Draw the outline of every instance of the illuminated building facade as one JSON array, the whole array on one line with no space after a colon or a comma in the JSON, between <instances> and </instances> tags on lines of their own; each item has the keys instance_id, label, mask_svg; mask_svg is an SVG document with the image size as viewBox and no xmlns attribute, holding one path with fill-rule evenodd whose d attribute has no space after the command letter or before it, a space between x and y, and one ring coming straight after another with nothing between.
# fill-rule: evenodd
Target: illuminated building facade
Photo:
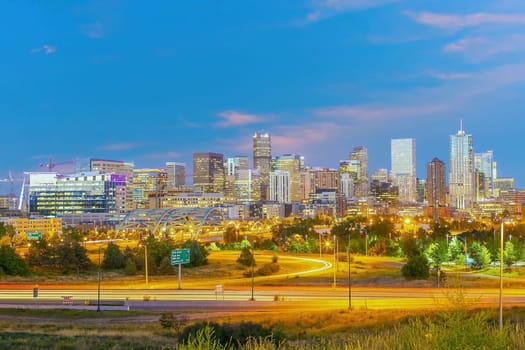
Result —
<instances>
[{"instance_id":1,"label":"illuminated building facade","mask_svg":"<svg viewBox=\"0 0 525 350\"><path fill-rule=\"evenodd\" d=\"M224 193L224 183L225 179L224 164L224 155L220 153L206 152L200 152L196 153L193 153L193 185L196 190L207 193Z\"/></svg>"},{"instance_id":2,"label":"illuminated building facade","mask_svg":"<svg viewBox=\"0 0 525 350\"><path fill-rule=\"evenodd\" d=\"M432 161L427 164L427 179L426 183L427 187L427 198L428 206L432 209L434 220L436 220L439 212L438 208L446 206L446 174L445 163L436 157Z\"/></svg>"},{"instance_id":3,"label":"illuminated building facade","mask_svg":"<svg viewBox=\"0 0 525 350\"><path fill-rule=\"evenodd\" d=\"M357 171L356 181L354 185L355 196L360 197L366 197L368 194L368 189L369 185L368 180L368 155L367 148L363 146L357 146L352 149L349 155L349 160L355 161L359 161L358 173Z\"/></svg>"},{"instance_id":4,"label":"illuminated building facade","mask_svg":"<svg viewBox=\"0 0 525 350\"><path fill-rule=\"evenodd\" d=\"M415 202L417 197L416 178L416 143L414 138L407 138L405 139L391 139L391 172L394 185L398 187L399 193L399 198L400 202Z\"/></svg>"},{"instance_id":5,"label":"illuminated building facade","mask_svg":"<svg viewBox=\"0 0 525 350\"><path fill-rule=\"evenodd\" d=\"M261 193L263 199L268 199L268 195L269 177L272 170L272 160L271 139L271 135L267 133L258 132L253 135L253 170L260 170L261 182Z\"/></svg>"},{"instance_id":6,"label":"illuminated building facade","mask_svg":"<svg viewBox=\"0 0 525 350\"><path fill-rule=\"evenodd\" d=\"M335 169L321 168L310 168L303 172L304 195L302 196L305 198L309 198L311 194L316 194L320 189L327 190L334 190L339 191L340 187L340 176L339 171Z\"/></svg>"},{"instance_id":7,"label":"illuminated building facade","mask_svg":"<svg viewBox=\"0 0 525 350\"><path fill-rule=\"evenodd\" d=\"M17 234L23 234L27 235L28 232L38 232L44 235L49 235L53 236L58 234L62 232L62 218L38 218L34 219L17 217L19 218L11 218L6 222L10 225L13 226Z\"/></svg>"},{"instance_id":8,"label":"illuminated building facade","mask_svg":"<svg viewBox=\"0 0 525 350\"><path fill-rule=\"evenodd\" d=\"M304 193L302 181L302 173L304 170L304 157L300 155L292 154L287 154L280 156L276 157L276 169L281 170L288 172L290 177L290 200L293 202L300 202L304 199Z\"/></svg>"},{"instance_id":9,"label":"illuminated building facade","mask_svg":"<svg viewBox=\"0 0 525 350\"><path fill-rule=\"evenodd\" d=\"M149 198L149 194L153 194L158 197L161 193L165 191L167 187L167 173L160 169L135 169L133 172L132 184L131 184L133 199L133 209L148 209L150 204Z\"/></svg>"},{"instance_id":10,"label":"illuminated building facade","mask_svg":"<svg viewBox=\"0 0 525 350\"><path fill-rule=\"evenodd\" d=\"M450 165L449 182L450 206L457 210L467 210L471 208L474 197L474 156L472 139L472 135L466 134L461 125L459 130L456 135L450 135Z\"/></svg>"},{"instance_id":11,"label":"illuminated building facade","mask_svg":"<svg viewBox=\"0 0 525 350\"><path fill-rule=\"evenodd\" d=\"M270 187L269 185L270 193L270 200L280 203L291 203L291 179L289 171L280 170L276 170L270 173Z\"/></svg>"},{"instance_id":12,"label":"illuminated building facade","mask_svg":"<svg viewBox=\"0 0 525 350\"><path fill-rule=\"evenodd\" d=\"M63 176L56 173L29 173L30 180L28 197L29 201L29 210L31 214L35 214L52 217L61 216L67 214L100 213L115 214L122 214L126 212L126 176L121 174L101 174L97 171Z\"/></svg>"},{"instance_id":13,"label":"illuminated building facade","mask_svg":"<svg viewBox=\"0 0 525 350\"><path fill-rule=\"evenodd\" d=\"M173 189L181 188L186 186L186 164L184 163L170 162L166 162L165 166L166 174L166 188L170 190Z\"/></svg>"}]
</instances>

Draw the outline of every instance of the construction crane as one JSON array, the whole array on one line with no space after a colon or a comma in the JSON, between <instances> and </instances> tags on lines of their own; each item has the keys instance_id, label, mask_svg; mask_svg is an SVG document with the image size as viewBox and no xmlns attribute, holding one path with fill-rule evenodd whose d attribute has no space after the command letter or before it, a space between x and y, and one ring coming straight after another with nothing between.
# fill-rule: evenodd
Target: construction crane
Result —
<instances>
[{"instance_id":1,"label":"construction crane","mask_svg":"<svg viewBox=\"0 0 525 350\"><path fill-rule=\"evenodd\" d=\"M53 159L51 155L49 158L49 163L45 164L46 163L41 163L40 166L42 168L47 168L49 172L52 172L55 167L59 165L70 164L74 163L75 162L74 160L70 160L62 162L53 162Z\"/></svg>"}]
</instances>

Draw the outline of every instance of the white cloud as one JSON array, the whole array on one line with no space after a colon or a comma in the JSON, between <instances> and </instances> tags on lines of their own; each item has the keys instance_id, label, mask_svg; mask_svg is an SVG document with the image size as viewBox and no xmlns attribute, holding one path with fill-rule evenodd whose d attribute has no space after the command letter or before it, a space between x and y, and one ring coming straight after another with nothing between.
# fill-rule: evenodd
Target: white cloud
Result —
<instances>
[{"instance_id":1,"label":"white cloud","mask_svg":"<svg viewBox=\"0 0 525 350\"><path fill-rule=\"evenodd\" d=\"M86 36L93 39L97 39L102 38L105 34L104 28L102 24L100 22L97 22L93 23L80 25L80 31Z\"/></svg>"},{"instance_id":2,"label":"white cloud","mask_svg":"<svg viewBox=\"0 0 525 350\"><path fill-rule=\"evenodd\" d=\"M300 24L305 25L323 20L344 12L359 11L370 8L382 6L389 3L395 2L400 0L315 0L311 2L312 11L308 13L304 19L298 22Z\"/></svg>"},{"instance_id":3,"label":"white cloud","mask_svg":"<svg viewBox=\"0 0 525 350\"><path fill-rule=\"evenodd\" d=\"M514 34L506 36L490 39L486 37L466 37L446 45L442 50L446 53L455 53L462 54L470 59L481 60L503 53L507 53L525 51L525 34Z\"/></svg>"},{"instance_id":4,"label":"white cloud","mask_svg":"<svg viewBox=\"0 0 525 350\"><path fill-rule=\"evenodd\" d=\"M412 12L406 12L406 14L418 23L443 29L456 30L469 27L473 27L486 24L492 24L505 25L514 24L525 25L525 14L502 14L481 12L477 13L464 15L427 12L414 13Z\"/></svg>"},{"instance_id":5,"label":"white cloud","mask_svg":"<svg viewBox=\"0 0 525 350\"><path fill-rule=\"evenodd\" d=\"M101 149L111 151L117 151L133 149L137 148L142 144L138 143L115 143L113 144L109 144L102 146L101 145Z\"/></svg>"},{"instance_id":6,"label":"white cloud","mask_svg":"<svg viewBox=\"0 0 525 350\"><path fill-rule=\"evenodd\" d=\"M223 127L236 126L256 123L265 121L265 118L257 115L251 114L242 113L234 110L229 110L219 113L219 116L225 120L222 121L215 124L218 126Z\"/></svg>"},{"instance_id":7,"label":"white cloud","mask_svg":"<svg viewBox=\"0 0 525 350\"><path fill-rule=\"evenodd\" d=\"M43 53L47 55L56 53L56 47L46 44L45 44L40 47L31 49L31 53L34 54Z\"/></svg>"}]
</instances>

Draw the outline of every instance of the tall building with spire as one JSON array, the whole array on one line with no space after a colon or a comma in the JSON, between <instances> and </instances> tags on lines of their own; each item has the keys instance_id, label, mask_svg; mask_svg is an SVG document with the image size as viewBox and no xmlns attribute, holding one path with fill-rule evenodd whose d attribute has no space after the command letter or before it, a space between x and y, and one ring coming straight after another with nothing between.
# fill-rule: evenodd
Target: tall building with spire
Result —
<instances>
[{"instance_id":1,"label":"tall building with spire","mask_svg":"<svg viewBox=\"0 0 525 350\"><path fill-rule=\"evenodd\" d=\"M268 199L269 197L269 178L272 167L271 135L267 133L258 132L253 135L253 170L259 170L260 174L261 186L261 195L263 200Z\"/></svg>"},{"instance_id":2,"label":"tall building with spire","mask_svg":"<svg viewBox=\"0 0 525 350\"><path fill-rule=\"evenodd\" d=\"M399 191L399 198L400 202L415 202L417 197L416 164L416 143L414 138L407 138L405 139L391 139L391 172L394 185L398 187Z\"/></svg>"},{"instance_id":3,"label":"tall building with spire","mask_svg":"<svg viewBox=\"0 0 525 350\"><path fill-rule=\"evenodd\" d=\"M461 121L459 131L454 135L450 135L450 165L449 182L450 206L458 210L465 210L471 208L474 197L474 153L473 148L472 135L466 134L462 127Z\"/></svg>"}]
</instances>

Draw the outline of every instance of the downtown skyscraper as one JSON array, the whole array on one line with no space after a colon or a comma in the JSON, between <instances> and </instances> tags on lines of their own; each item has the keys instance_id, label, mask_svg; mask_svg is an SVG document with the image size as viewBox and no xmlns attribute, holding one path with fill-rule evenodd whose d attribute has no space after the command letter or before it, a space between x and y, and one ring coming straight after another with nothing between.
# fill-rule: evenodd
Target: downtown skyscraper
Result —
<instances>
[{"instance_id":1,"label":"downtown skyscraper","mask_svg":"<svg viewBox=\"0 0 525 350\"><path fill-rule=\"evenodd\" d=\"M271 134L267 133L258 133L253 134L253 170L259 170L260 174L261 184L261 195L263 200L269 198L269 179L272 168Z\"/></svg>"},{"instance_id":2,"label":"downtown skyscraper","mask_svg":"<svg viewBox=\"0 0 525 350\"><path fill-rule=\"evenodd\" d=\"M439 209L445 207L446 203L446 176L445 163L436 157L432 161L427 164L427 182L426 180L428 206L432 209L432 213L435 223L438 217Z\"/></svg>"},{"instance_id":3,"label":"downtown skyscraper","mask_svg":"<svg viewBox=\"0 0 525 350\"><path fill-rule=\"evenodd\" d=\"M220 153L206 152L197 152L193 154L193 184L195 188L203 192L224 193L224 155Z\"/></svg>"},{"instance_id":4,"label":"downtown skyscraper","mask_svg":"<svg viewBox=\"0 0 525 350\"><path fill-rule=\"evenodd\" d=\"M450 203L451 207L460 210L470 209L474 198L474 153L473 148L472 135L466 134L462 127L462 122L459 131L454 135L450 135L450 164L449 183Z\"/></svg>"},{"instance_id":5,"label":"downtown skyscraper","mask_svg":"<svg viewBox=\"0 0 525 350\"><path fill-rule=\"evenodd\" d=\"M356 181L354 184L354 190L355 196L360 197L366 197L368 194L369 183L368 182L368 154L366 146L357 146L352 149L349 155L349 160L359 162L359 167L357 176Z\"/></svg>"},{"instance_id":6,"label":"downtown skyscraper","mask_svg":"<svg viewBox=\"0 0 525 350\"><path fill-rule=\"evenodd\" d=\"M416 173L416 143L414 138L407 138L405 139L391 139L391 172L394 185L398 187L399 191L399 201L404 203L416 201L417 194Z\"/></svg>"}]
</instances>

